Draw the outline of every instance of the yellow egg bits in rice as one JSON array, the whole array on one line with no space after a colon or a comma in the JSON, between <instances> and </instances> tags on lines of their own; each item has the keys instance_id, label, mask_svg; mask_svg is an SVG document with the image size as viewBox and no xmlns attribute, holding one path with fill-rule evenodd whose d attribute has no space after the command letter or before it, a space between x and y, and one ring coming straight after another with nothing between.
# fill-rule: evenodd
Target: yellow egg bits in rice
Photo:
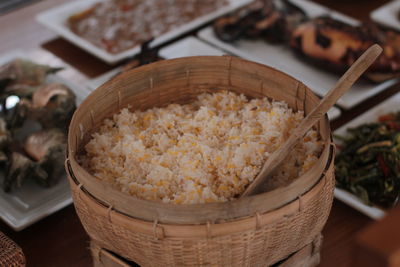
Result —
<instances>
[{"instance_id":1,"label":"yellow egg bits in rice","mask_svg":"<svg viewBox=\"0 0 400 267\"><path fill-rule=\"evenodd\" d=\"M179 204L188 204L229 201L240 195L246 187L257 175L266 159L287 139L291 132L303 118L303 112L294 112L284 102L271 101L266 98L249 100L246 96L227 91L213 93L203 93L193 102L185 105L171 104L162 108L152 108L145 111L134 111L124 108L111 119L106 119L100 129L85 146L86 154L83 159L84 166L95 176L111 184L120 190L143 199L158 200ZM298 144L273 179L273 183L285 185L312 167L321 152L322 146L316 131L312 129L304 136L304 141Z\"/></svg>"}]
</instances>

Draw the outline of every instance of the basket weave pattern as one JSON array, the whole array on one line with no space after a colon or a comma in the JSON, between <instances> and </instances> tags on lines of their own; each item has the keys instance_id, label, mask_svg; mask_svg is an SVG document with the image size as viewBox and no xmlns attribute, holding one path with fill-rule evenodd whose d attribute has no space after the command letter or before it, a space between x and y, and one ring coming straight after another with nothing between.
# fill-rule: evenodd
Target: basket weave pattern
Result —
<instances>
[{"instance_id":1,"label":"basket weave pattern","mask_svg":"<svg viewBox=\"0 0 400 267\"><path fill-rule=\"evenodd\" d=\"M77 212L89 236L101 246L143 266L267 266L283 259L300 248L310 243L321 231L328 217L333 197L334 180L333 175L333 165L331 165L325 174L314 188L297 200L282 208L265 214L255 215L237 222L245 225L248 229L240 232L222 235L213 230L213 225L200 225L191 227L204 227L205 232L209 231L209 236L194 238L183 239L178 236L167 235L167 230L171 225L156 224L157 228L164 229L164 237L153 231L154 223L133 219L112 210L108 207L102 205L71 181L74 201ZM264 220L268 220L268 217L276 217L276 213L284 213L278 221L262 225ZM133 221L132 225L125 225L120 221ZM142 233L136 224L145 229Z\"/></svg>"},{"instance_id":2,"label":"basket weave pattern","mask_svg":"<svg viewBox=\"0 0 400 267\"><path fill-rule=\"evenodd\" d=\"M25 257L21 249L15 243L2 233L0 231L0 266L25 266L26 260L25 262Z\"/></svg>"},{"instance_id":3,"label":"basket weave pattern","mask_svg":"<svg viewBox=\"0 0 400 267\"><path fill-rule=\"evenodd\" d=\"M326 117L315 125L325 145L318 162L306 173L287 186L265 193L239 199L231 202L187 205L177 205L138 199L116 190L92 176L79 165L77 158L84 145L102 121L122 108L132 104L134 109L145 109L170 103L187 103L200 93L224 89L246 94L250 97L260 97L267 96L276 100L284 101L295 110L304 110L306 114L320 101L305 85L281 72L262 65L231 57L196 57L164 61L145 66L120 75L94 92L80 105L71 122L68 139L68 156L66 167L69 177L75 206L82 223L92 240L99 246L144 266L267 266L284 259L312 242L320 233L327 219L332 204L334 184L333 161L335 150L331 143L329 123Z\"/></svg>"}]
</instances>

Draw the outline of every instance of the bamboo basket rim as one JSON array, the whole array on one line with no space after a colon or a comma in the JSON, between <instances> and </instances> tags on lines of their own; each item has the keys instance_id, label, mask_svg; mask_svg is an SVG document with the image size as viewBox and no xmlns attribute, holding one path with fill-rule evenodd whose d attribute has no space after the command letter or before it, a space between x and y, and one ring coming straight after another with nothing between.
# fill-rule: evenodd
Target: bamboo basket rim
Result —
<instances>
[{"instance_id":1,"label":"bamboo basket rim","mask_svg":"<svg viewBox=\"0 0 400 267\"><path fill-rule=\"evenodd\" d=\"M80 126L77 121L77 114L84 112L85 107L102 95L107 88L112 88L120 80L142 73L154 74L154 67L161 67L167 62L173 66L201 60L225 61L229 74L227 78L231 84L230 72L238 64L248 64L261 70L278 73L284 77L296 82L298 87L303 87L309 94L310 98L317 98L308 87L296 79L282 72L271 67L231 56L198 56L159 61L123 73L98 88L89 95L76 110L70 124L68 139L68 147L66 165L67 170L78 182L80 187L84 187L87 192L94 196L101 202L115 210L132 217L150 221L157 220L164 223L191 224L196 224L221 220L232 220L252 215L243 210L258 205L250 213L259 212L264 213L284 206L311 189L319 181L321 174L331 162L330 154L331 137L327 138L324 143L324 148L318 160L326 165L316 164L309 170L287 186L278 188L264 193L226 202L198 204L182 204L178 205L159 201L145 200L123 193L93 176L80 165L76 159L77 151L72 147L71 136L75 133L71 132L74 127L80 130L81 137L83 134ZM151 210L152 216L139 217L133 207L145 207ZM330 128L326 114L324 120L327 132L330 136ZM225 210L236 210L238 214L224 214ZM149 85L153 90L153 81L151 77ZM79 178L73 173L77 171L81 174ZM120 99L118 94L118 107ZM234 88L235 84L229 87ZM258 207L263 203L263 207Z\"/></svg>"},{"instance_id":2,"label":"bamboo basket rim","mask_svg":"<svg viewBox=\"0 0 400 267\"><path fill-rule=\"evenodd\" d=\"M233 234L239 232L261 227L265 225L269 225L291 216L302 210L304 206L307 206L312 200L327 184L327 179L333 179L326 174L333 165L333 161L330 161L315 185L302 195L283 206L261 213L250 214L246 217L237 218L236 220L230 220L214 222L207 222L200 224L174 224L159 222L158 220L150 221L146 221L126 213L120 211L112 206L109 206L88 191L79 182L75 176L68 175L73 190L77 192L79 200L82 201L100 214L105 215L111 223L115 223L129 228L133 228L138 232L148 235L153 235L156 239L173 238L191 239L196 238L209 238ZM335 146L331 143L330 148L330 157L333 158L336 150Z\"/></svg>"}]
</instances>

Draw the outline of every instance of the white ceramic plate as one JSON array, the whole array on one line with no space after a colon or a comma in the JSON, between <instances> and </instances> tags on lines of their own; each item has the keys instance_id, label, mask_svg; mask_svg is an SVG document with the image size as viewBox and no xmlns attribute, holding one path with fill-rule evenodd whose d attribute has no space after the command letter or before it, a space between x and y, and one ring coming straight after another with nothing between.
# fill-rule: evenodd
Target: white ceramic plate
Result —
<instances>
[{"instance_id":1,"label":"white ceramic plate","mask_svg":"<svg viewBox=\"0 0 400 267\"><path fill-rule=\"evenodd\" d=\"M21 230L41 219L55 212L72 203L69 185L66 177L62 177L54 187L48 188L43 188L36 184L36 182L28 178L21 188L15 190L10 193L5 193L0 187L0 218L12 228L17 231ZM73 90L77 97L77 105L90 93L87 90L80 88L56 75L48 75L48 82L58 82L66 85ZM30 59L24 53L14 51L0 58L0 66L18 57L21 58ZM4 177L1 173L0 180L0 186Z\"/></svg>"},{"instance_id":2,"label":"white ceramic plate","mask_svg":"<svg viewBox=\"0 0 400 267\"><path fill-rule=\"evenodd\" d=\"M331 120L333 120L337 118L341 115L341 113L340 109L336 107L332 107L328 112L327 115L328 113L328 118Z\"/></svg>"},{"instance_id":3,"label":"white ceramic plate","mask_svg":"<svg viewBox=\"0 0 400 267\"><path fill-rule=\"evenodd\" d=\"M308 86L317 94L321 96L325 95L328 90L333 87L339 78L339 75L328 72L305 62L297 57L286 45L273 45L261 40L247 40L243 39L233 43L226 43L217 38L211 26L199 32L199 37L203 40L228 52L238 56L264 64L268 65L287 73L301 81ZM395 83L396 81L392 80L379 84L375 84L360 80L336 103L344 109L349 109L367 99L384 90ZM352 24L356 24L357 21L339 13L333 11L309 1L301 0L291 0L303 9L312 17L328 14Z\"/></svg>"},{"instance_id":4,"label":"white ceramic plate","mask_svg":"<svg viewBox=\"0 0 400 267\"><path fill-rule=\"evenodd\" d=\"M226 54L225 52L210 45L202 41L195 37L191 36L186 38L185 38L173 43L173 44L163 47L159 52L160 57L167 59L194 56L220 56Z\"/></svg>"},{"instance_id":5,"label":"white ceramic plate","mask_svg":"<svg viewBox=\"0 0 400 267\"><path fill-rule=\"evenodd\" d=\"M190 36L180 40L162 48L159 52L159 56L164 59L169 59L182 57L197 56L206 55L213 56L217 56L225 54L222 50L215 48L204 42L194 37ZM95 78L88 81L87 86L90 90L94 90L113 77L121 71L121 67L112 70Z\"/></svg>"},{"instance_id":6,"label":"white ceramic plate","mask_svg":"<svg viewBox=\"0 0 400 267\"><path fill-rule=\"evenodd\" d=\"M400 110L400 93L397 94L379 104L341 127L334 132L335 135L346 136L348 128L353 128L365 123L372 122L376 122L380 116L391 112L395 112ZM335 197L370 217L374 219L379 219L385 215L385 211L377 207L365 205L362 201L352 194L348 192L341 189L335 188ZM335 143L339 143L341 142L335 139Z\"/></svg>"},{"instance_id":7,"label":"white ceramic plate","mask_svg":"<svg viewBox=\"0 0 400 267\"><path fill-rule=\"evenodd\" d=\"M112 54L92 44L88 41L82 38L71 31L66 24L67 19L73 14L86 9L98 2L104 1L106 0L87 0L85 1L74 1L46 11L38 14L36 18L38 22L59 34L66 39L92 54L111 64L115 63L121 60L132 56L140 52L140 45L117 54ZM168 41L184 33L194 29L226 13L251 2L251 0L228 0L228 4L224 7L216 10L209 14L197 18L190 22L176 28L155 38L151 43L149 47L153 47Z\"/></svg>"},{"instance_id":8,"label":"white ceramic plate","mask_svg":"<svg viewBox=\"0 0 400 267\"><path fill-rule=\"evenodd\" d=\"M400 11L400 1L391 1L375 10L370 14L371 19L376 22L386 26L391 27L397 30L400 30L400 21L398 17L398 15Z\"/></svg>"}]
</instances>

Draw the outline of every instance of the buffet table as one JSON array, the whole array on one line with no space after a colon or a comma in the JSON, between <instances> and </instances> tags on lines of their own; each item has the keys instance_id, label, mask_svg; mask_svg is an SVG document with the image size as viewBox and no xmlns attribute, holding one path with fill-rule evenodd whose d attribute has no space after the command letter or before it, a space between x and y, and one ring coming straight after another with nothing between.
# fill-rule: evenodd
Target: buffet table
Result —
<instances>
[{"instance_id":1,"label":"buffet table","mask_svg":"<svg viewBox=\"0 0 400 267\"><path fill-rule=\"evenodd\" d=\"M93 78L114 68L75 46L37 23L34 18L36 13L69 1L66 0L42 0L25 7L0 16L1 33L0 54L4 54L16 49L29 53L34 57L40 58L47 57L49 63L66 62L71 68L61 73L62 77L77 83L85 83L88 79ZM89 249L89 239L78 218L73 205L68 206L19 232L16 232L0 221L0 230L21 246L26 257L28 266L90 266L92 261ZM323 231L324 241L323 241L320 266L351 266L353 243L356 233L374 221L339 201L335 200L327 223ZM384 0L357 0L353 1L335 0L315 0L319 3L348 15L364 21L368 21L370 12L388 1ZM400 83L350 109L342 112L342 116L331 122L332 130L336 129L353 118L361 114L392 95L400 91ZM196 33L192 32L187 35Z\"/></svg>"}]
</instances>

